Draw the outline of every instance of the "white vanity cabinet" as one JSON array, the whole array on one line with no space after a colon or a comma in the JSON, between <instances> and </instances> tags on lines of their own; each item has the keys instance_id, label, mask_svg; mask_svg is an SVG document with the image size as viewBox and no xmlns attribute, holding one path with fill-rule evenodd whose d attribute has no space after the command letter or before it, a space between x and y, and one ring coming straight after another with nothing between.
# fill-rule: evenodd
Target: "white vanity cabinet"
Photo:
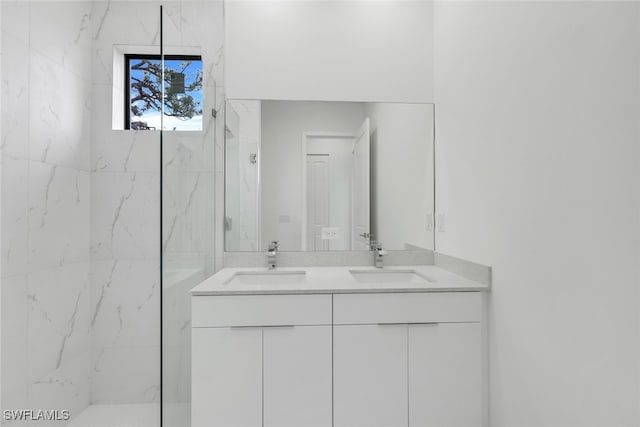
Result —
<instances>
[{"instance_id":1,"label":"white vanity cabinet","mask_svg":"<svg viewBox=\"0 0 640 427\"><path fill-rule=\"evenodd\" d=\"M422 427L471 427L483 425L482 360L480 356L482 352L481 329L479 322L462 323L441 323L434 325L411 324L407 326L408 347L408 392L409 426Z\"/></svg>"},{"instance_id":2,"label":"white vanity cabinet","mask_svg":"<svg viewBox=\"0 0 640 427\"><path fill-rule=\"evenodd\" d=\"M407 342L406 325L335 325L334 330L334 427L375 427L408 426L407 395Z\"/></svg>"},{"instance_id":3,"label":"white vanity cabinet","mask_svg":"<svg viewBox=\"0 0 640 427\"><path fill-rule=\"evenodd\" d=\"M415 427L471 427L483 425L483 415L481 315L482 302L480 293L459 293L350 294L334 295L334 427L410 426Z\"/></svg>"},{"instance_id":4,"label":"white vanity cabinet","mask_svg":"<svg viewBox=\"0 0 640 427\"><path fill-rule=\"evenodd\" d=\"M193 328L192 335L192 427L242 426L246 427L262 425L262 328Z\"/></svg>"},{"instance_id":5,"label":"white vanity cabinet","mask_svg":"<svg viewBox=\"0 0 640 427\"><path fill-rule=\"evenodd\" d=\"M294 427L477 427L484 426L482 312L482 292L391 292L387 293L365 293L199 296L193 297L192 427L198 427Z\"/></svg>"},{"instance_id":6,"label":"white vanity cabinet","mask_svg":"<svg viewBox=\"0 0 640 427\"><path fill-rule=\"evenodd\" d=\"M296 326L283 328L263 328L263 427L297 427L301 426L318 427L330 427L332 423L332 403L331 398L332 380L331 326Z\"/></svg>"},{"instance_id":7,"label":"white vanity cabinet","mask_svg":"<svg viewBox=\"0 0 640 427\"><path fill-rule=\"evenodd\" d=\"M332 358L331 295L262 295L258 296L217 296L193 297L192 397L192 427L301 427L330 427L332 423Z\"/></svg>"}]
</instances>

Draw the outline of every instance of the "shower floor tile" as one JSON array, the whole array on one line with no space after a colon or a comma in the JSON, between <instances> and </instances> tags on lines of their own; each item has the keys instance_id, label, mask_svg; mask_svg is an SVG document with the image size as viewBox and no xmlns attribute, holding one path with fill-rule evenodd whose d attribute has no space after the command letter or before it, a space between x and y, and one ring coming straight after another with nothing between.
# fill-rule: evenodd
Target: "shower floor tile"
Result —
<instances>
[{"instance_id":1,"label":"shower floor tile","mask_svg":"<svg viewBox=\"0 0 640 427\"><path fill-rule=\"evenodd\" d=\"M68 424L68 427L158 427L160 424L160 412L159 404L115 404L113 405L92 405L88 407Z\"/></svg>"}]
</instances>

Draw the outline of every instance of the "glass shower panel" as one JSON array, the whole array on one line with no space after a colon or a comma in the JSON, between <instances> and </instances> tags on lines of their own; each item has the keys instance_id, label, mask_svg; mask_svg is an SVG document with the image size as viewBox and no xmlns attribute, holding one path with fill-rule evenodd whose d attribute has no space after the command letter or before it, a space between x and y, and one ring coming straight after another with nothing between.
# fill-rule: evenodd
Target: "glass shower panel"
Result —
<instances>
[{"instance_id":1,"label":"glass shower panel","mask_svg":"<svg viewBox=\"0 0 640 427\"><path fill-rule=\"evenodd\" d=\"M191 350L191 289L215 272L215 227L216 141L217 121L223 122L223 113L216 103L216 93L221 72L222 23L222 2L213 1L163 2L163 40L165 88L162 141L162 382L163 427L186 427L190 426ZM201 61L198 68L200 74L184 72L191 66L186 61ZM180 57L188 59L172 63L168 60Z\"/></svg>"}]
</instances>

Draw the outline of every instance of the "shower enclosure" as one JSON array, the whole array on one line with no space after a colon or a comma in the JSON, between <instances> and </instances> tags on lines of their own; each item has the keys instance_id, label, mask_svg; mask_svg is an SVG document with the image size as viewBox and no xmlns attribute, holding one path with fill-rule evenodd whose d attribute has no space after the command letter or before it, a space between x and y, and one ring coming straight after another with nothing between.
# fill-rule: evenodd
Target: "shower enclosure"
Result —
<instances>
[{"instance_id":1,"label":"shower enclosure","mask_svg":"<svg viewBox=\"0 0 640 427\"><path fill-rule=\"evenodd\" d=\"M175 131L168 129L162 132L162 282L162 384L163 426L189 427L190 405L191 328L190 289L215 272L216 266L215 228L216 184L223 185L223 170L216 171L216 165L223 165L223 136L218 133L224 128L223 105L221 90L222 30L222 3L206 1L184 2L180 4L180 22L167 4L163 8L163 54L179 54L197 46L195 54L202 58L202 82L201 129L194 131ZM181 28L175 28L176 22L180 23Z\"/></svg>"},{"instance_id":2,"label":"shower enclosure","mask_svg":"<svg viewBox=\"0 0 640 427\"><path fill-rule=\"evenodd\" d=\"M190 376L190 288L210 275L222 264L222 211L223 141L223 5L221 1L73 1L9 1L0 3L1 103L1 208L0 247L1 389L2 425L30 425L29 420L42 415L33 425L114 426L128 423L141 426L189 426Z\"/></svg>"}]
</instances>

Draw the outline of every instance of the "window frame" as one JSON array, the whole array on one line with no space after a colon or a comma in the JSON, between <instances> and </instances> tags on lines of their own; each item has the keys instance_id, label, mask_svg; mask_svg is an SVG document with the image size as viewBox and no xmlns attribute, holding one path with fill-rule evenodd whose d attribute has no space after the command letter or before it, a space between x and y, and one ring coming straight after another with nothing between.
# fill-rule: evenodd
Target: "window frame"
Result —
<instances>
[{"instance_id":1,"label":"window frame","mask_svg":"<svg viewBox=\"0 0 640 427\"><path fill-rule=\"evenodd\" d=\"M124 130L131 130L131 104L130 95L131 97L130 64L131 60L163 60L160 54L126 53L124 55ZM175 60L198 61L202 62L202 55L191 55L174 54L170 55L164 55L164 60Z\"/></svg>"}]
</instances>

